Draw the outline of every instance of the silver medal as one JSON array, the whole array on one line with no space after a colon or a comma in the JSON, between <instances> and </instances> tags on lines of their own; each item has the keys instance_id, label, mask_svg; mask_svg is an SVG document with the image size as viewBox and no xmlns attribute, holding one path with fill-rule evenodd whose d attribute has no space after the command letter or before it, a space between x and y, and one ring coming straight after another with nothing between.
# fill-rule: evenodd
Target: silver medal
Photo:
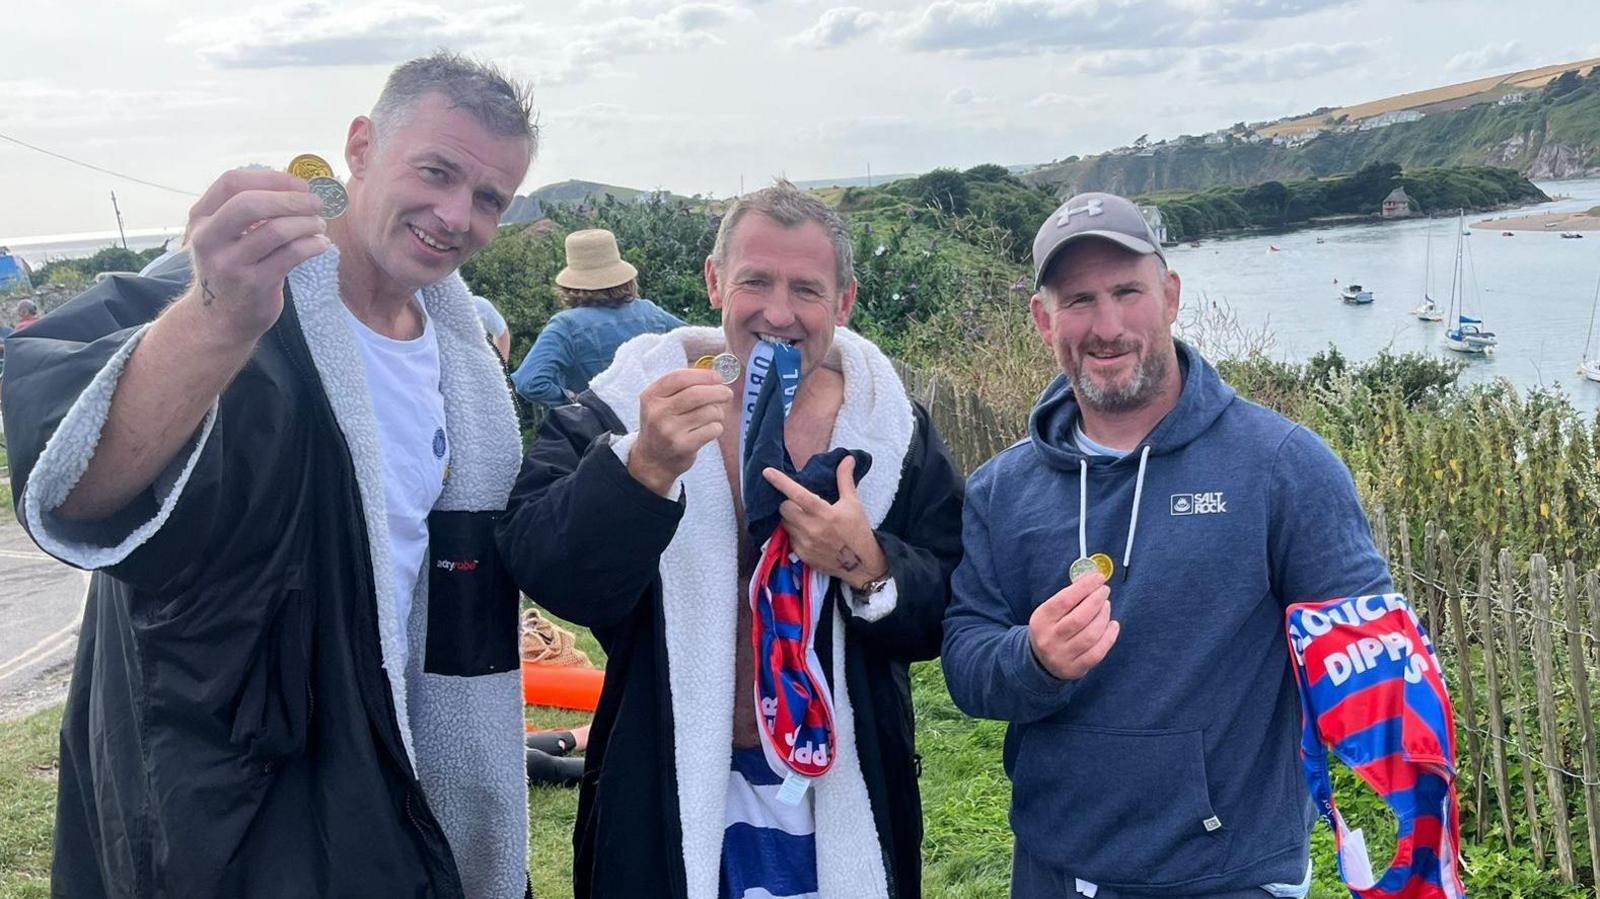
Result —
<instances>
[{"instance_id":1,"label":"silver medal","mask_svg":"<svg viewBox=\"0 0 1600 899\"><path fill-rule=\"evenodd\" d=\"M731 384L738 380L742 372L742 366L738 357L730 353L720 353L713 359L711 367L724 384Z\"/></svg>"},{"instance_id":2,"label":"silver medal","mask_svg":"<svg viewBox=\"0 0 1600 899\"><path fill-rule=\"evenodd\" d=\"M348 205L348 195L341 182L329 177L314 177L308 180L309 190L322 199L323 204L317 214L326 220L336 219L346 212Z\"/></svg>"},{"instance_id":3,"label":"silver medal","mask_svg":"<svg viewBox=\"0 0 1600 899\"><path fill-rule=\"evenodd\" d=\"M1081 557L1073 562L1069 568L1069 581L1074 582L1083 576L1100 570L1098 563L1091 558Z\"/></svg>"}]
</instances>

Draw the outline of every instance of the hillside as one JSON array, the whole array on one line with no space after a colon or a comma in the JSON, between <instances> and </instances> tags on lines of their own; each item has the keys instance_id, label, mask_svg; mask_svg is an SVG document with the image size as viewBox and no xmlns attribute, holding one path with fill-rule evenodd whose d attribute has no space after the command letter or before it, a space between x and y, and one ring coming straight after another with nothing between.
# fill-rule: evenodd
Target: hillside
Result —
<instances>
[{"instance_id":1,"label":"hillside","mask_svg":"<svg viewBox=\"0 0 1600 899\"><path fill-rule=\"evenodd\" d=\"M1288 229L1319 220L1363 218L1378 219L1384 200L1396 186L1403 189L1409 200L1409 212L1414 215L1453 212L1458 209L1484 211L1519 204L1549 201L1549 197L1524 177L1506 168L1464 167L1405 171L1393 163L1374 163L1350 175L1284 182L1270 181L1249 187L1219 186L1195 193L1166 193L1138 199L1159 207L1169 240L1182 241L1222 233L1261 229Z\"/></svg>"},{"instance_id":2,"label":"hillside","mask_svg":"<svg viewBox=\"0 0 1600 899\"><path fill-rule=\"evenodd\" d=\"M1442 87L1412 92L1281 121L1258 130L1268 136L1297 134L1321 128L1341 118L1356 121L1390 112L1416 110L1426 114L1460 108L1479 103L1494 102L1508 95L1542 89L1554 78L1569 70L1587 72L1600 64L1600 57L1562 64L1549 65Z\"/></svg>"},{"instance_id":3,"label":"hillside","mask_svg":"<svg viewBox=\"0 0 1600 899\"><path fill-rule=\"evenodd\" d=\"M1283 125L1264 126L1250 140L1242 136L1248 128L1223 137L1192 137L1045 166L1027 174L1024 179L1061 195L1086 190L1139 194L1321 177L1354 171L1372 162L1396 162L1408 169L1461 165L1508 167L1533 180L1578 177L1600 172L1600 77L1561 77L1561 83L1525 93L1519 102L1489 102L1428 113L1418 120L1359 130L1352 117L1341 124L1346 130L1265 139L1265 131ZM1451 99L1437 92L1421 92L1348 109L1397 115L1410 108L1392 104L1426 100L1438 107ZM1325 111L1320 118L1337 120L1346 111ZM1482 82L1454 86L1464 90ZM1505 79L1484 79L1503 86Z\"/></svg>"},{"instance_id":4,"label":"hillside","mask_svg":"<svg viewBox=\"0 0 1600 899\"><path fill-rule=\"evenodd\" d=\"M631 202L648 195L650 191L596 182L577 180L567 180L542 186L528 194L516 197L502 219L502 225L517 224L533 221L544 216L549 207L560 204L576 204L610 195L621 201Z\"/></svg>"}]
</instances>

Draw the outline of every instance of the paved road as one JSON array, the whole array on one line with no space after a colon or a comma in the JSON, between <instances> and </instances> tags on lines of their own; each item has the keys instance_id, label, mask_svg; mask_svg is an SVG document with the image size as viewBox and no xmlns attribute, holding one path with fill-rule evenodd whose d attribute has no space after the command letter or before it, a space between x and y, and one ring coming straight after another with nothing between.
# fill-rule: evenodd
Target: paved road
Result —
<instances>
[{"instance_id":1,"label":"paved road","mask_svg":"<svg viewBox=\"0 0 1600 899\"><path fill-rule=\"evenodd\" d=\"M0 512L0 721L16 719L63 700L88 582L88 574L64 565L40 552L6 510Z\"/></svg>"}]
</instances>

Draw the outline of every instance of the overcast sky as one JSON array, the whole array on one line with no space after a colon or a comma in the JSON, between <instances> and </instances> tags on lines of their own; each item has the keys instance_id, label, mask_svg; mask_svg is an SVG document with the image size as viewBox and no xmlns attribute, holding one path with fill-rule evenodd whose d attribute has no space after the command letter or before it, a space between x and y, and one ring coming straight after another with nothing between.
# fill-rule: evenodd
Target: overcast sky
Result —
<instances>
[{"instance_id":1,"label":"overcast sky","mask_svg":"<svg viewBox=\"0 0 1600 899\"><path fill-rule=\"evenodd\" d=\"M1107 149L1147 132L1157 138L1365 100L1534 65L1600 55L1600 3L1595 0L944 0L840 6L836 0L757 0L678 3L671 0L337 0L122 0L114 4L68 0L10 9L0 67L0 134L169 187L198 192L226 168L257 162L281 168L298 152L321 153L343 176L342 145L349 119L368 110L391 66L444 45L493 60L535 84L544 145L523 187L572 178L724 196L784 173L796 180L998 163L1031 163ZM91 172L0 139L0 238L112 229L108 191L115 189L130 229L181 224L193 198Z\"/></svg>"}]
</instances>

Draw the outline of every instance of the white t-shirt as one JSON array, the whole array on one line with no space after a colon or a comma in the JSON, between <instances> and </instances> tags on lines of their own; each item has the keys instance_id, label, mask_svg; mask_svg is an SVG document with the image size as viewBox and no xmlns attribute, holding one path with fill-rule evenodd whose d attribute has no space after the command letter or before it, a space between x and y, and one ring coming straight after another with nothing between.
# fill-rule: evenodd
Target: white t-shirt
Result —
<instances>
[{"instance_id":1,"label":"white t-shirt","mask_svg":"<svg viewBox=\"0 0 1600 899\"><path fill-rule=\"evenodd\" d=\"M445 427L444 401L440 388L440 361L436 333L424 312L424 334L406 342L376 333L346 309L346 314L361 351L378 427L383 468L394 604L401 622L408 620L414 590L424 565L429 541L427 518L441 493L450 456Z\"/></svg>"}]
</instances>

